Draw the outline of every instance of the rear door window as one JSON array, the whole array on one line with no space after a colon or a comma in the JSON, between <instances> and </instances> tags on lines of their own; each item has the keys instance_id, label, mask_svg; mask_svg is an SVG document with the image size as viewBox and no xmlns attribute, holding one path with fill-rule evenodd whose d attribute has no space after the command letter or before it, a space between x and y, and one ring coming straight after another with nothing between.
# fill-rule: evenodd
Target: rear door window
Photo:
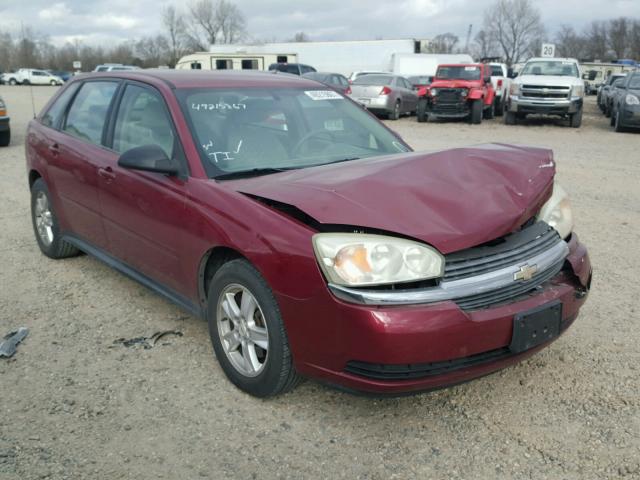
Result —
<instances>
[{"instance_id":1,"label":"rear door window","mask_svg":"<svg viewBox=\"0 0 640 480\"><path fill-rule=\"evenodd\" d=\"M113 150L122 153L136 147L148 145L156 145L162 148L170 159L173 155L174 144L175 140L171 121L163 100L159 94L151 89L134 85L128 85L121 100L116 119L113 141Z\"/></svg>"},{"instance_id":2,"label":"rear door window","mask_svg":"<svg viewBox=\"0 0 640 480\"><path fill-rule=\"evenodd\" d=\"M82 85L71 106L68 113L63 130L73 136L99 146L102 141L102 136L109 107L118 86L118 82L110 81L96 81L94 82L87 82Z\"/></svg>"}]
</instances>

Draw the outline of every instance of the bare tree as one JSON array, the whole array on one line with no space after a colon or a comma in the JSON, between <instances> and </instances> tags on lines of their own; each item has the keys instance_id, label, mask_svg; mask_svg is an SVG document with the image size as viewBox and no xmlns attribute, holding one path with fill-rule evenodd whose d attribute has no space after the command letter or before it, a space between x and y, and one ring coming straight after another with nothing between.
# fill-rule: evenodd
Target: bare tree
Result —
<instances>
[{"instance_id":1,"label":"bare tree","mask_svg":"<svg viewBox=\"0 0 640 480\"><path fill-rule=\"evenodd\" d=\"M311 41L307 34L304 32L298 32L288 41L293 42L307 42Z\"/></svg>"},{"instance_id":2,"label":"bare tree","mask_svg":"<svg viewBox=\"0 0 640 480\"><path fill-rule=\"evenodd\" d=\"M453 53L455 48L459 41L459 38L455 35L451 33L447 32L447 33L436 35L431 41L428 48L430 53L437 53L448 54Z\"/></svg>"},{"instance_id":3,"label":"bare tree","mask_svg":"<svg viewBox=\"0 0 640 480\"><path fill-rule=\"evenodd\" d=\"M167 6L162 13L162 22L168 38L168 51L167 62L170 67L174 67L177 62L184 52L186 29L184 18L182 14L178 12L174 6Z\"/></svg>"},{"instance_id":4,"label":"bare tree","mask_svg":"<svg viewBox=\"0 0 640 480\"><path fill-rule=\"evenodd\" d=\"M636 59L640 59L640 20L634 20L630 28L629 35L629 40L630 56Z\"/></svg>"},{"instance_id":5,"label":"bare tree","mask_svg":"<svg viewBox=\"0 0 640 480\"><path fill-rule=\"evenodd\" d=\"M609 46L617 59L624 59L628 44L629 22L626 17L621 17L617 19L613 19L609 21L608 36Z\"/></svg>"},{"instance_id":6,"label":"bare tree","mask_svg":"<svg viewBox=\"0 0 640 480\"><path fill-rule=\"evenodd\" d=\"M537 43L544 33L539 11L530 0L498 0L485 11L484 24L484 29L497 44L506 62L509 66L522 60Z\"/></svg>"},{"instance_id":7,"label":"bare tree","mask_svg":"<svg viewBox=\"0 0 640 480\"><path fill-rule=\"evenodd\" d=\"M582 58L584 57L585 43L585 39L576 33L572 27L563 23L556 35L556 46L559 56L563 57Z\"/></svg>"},{"instance_id":8,"label":"bare tree","mask_svg":"<svg viewBox=\"0 0 640 480\"><path fill-rule=\"evenodd\" d=\"M585 34L586 44L585 44L587 56L595 60L606 60L608 57L607 53L608 49L607 43L608 35L606 23L599 21L593 21L586 29Z\"/></svg>"},{"instance_id":9,"label":"bare tree","mask_svg":"<svg viewBox=\"0 0 640 480\"><path fill-rule=\"evenodd\" d=\"M234 43L241 39L246 33L246 21L242 13L237 6L226 0L219 0L219 1L216 7L216 18L223 42L229 44Z\"/></svg>"},{"instance_id":10,"label":"bare tree","mask_svg":"<svg viewBox=\"0 0 640 480\"><path fill-rule=\"evenodd\" d=\"M197 0L189 5L188 9L191 23L197 26L205 34L207 42L211 45L216 43L220 27L216 13L216 7L213 0ZM197 39L199 40L199 34L194 31L192 34L192 40Z\"/></svg>"},{"instance_id":11,"label":"bare tree","mask_svg":"<svg viewBox=\"0 0 640 480\"><path fill-rule=\"evenodd\" d=\"M476 57L480 59L494 56L495 50L495 42L488 33L484 30L480 30L474 38L474 52Z\"/></svg>"}]
</instances>

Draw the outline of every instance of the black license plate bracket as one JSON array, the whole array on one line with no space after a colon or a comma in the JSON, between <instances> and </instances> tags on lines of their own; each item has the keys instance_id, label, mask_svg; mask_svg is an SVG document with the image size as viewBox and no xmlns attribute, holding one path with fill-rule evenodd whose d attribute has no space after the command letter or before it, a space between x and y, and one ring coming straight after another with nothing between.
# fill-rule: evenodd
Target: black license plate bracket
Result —
<instances>
[{"instance_id":1,"label":"black license plate bracket","mask_svg":"<svg viewBox=\"0 0 640 480\"><path fill-rule=\"evenodd\" d=\"M562 304L559 300L515 315L513 321L513 332L511 342L509 347L512 353L519 353L528 350L555 338L560 334L560 330L562 315Z\"/></svg>"}]
</instances>

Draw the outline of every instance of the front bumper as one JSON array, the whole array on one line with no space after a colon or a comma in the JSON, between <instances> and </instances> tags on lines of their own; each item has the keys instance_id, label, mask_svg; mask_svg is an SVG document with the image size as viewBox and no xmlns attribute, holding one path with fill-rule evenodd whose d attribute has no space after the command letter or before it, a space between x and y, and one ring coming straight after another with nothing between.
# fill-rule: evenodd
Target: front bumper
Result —
<instances>
[{"instance_id":1,"label":"front bumper","mask_svg":"<svg viewBox=\"0 0 640 480\"><path fill-rule=\"evenodd\" d=\"M2 117L0 117L0 132L4 132L10 130L10 117L6 116Z\"/></svg>"},{"instance_id":2,"label":"front bumper","mask_svg":"<svg viewBox=\"0 0 640 480\"><path fill-rule=\"evenodd\" d=\"M514 113L529 114L571 115L578 112L582 107L584 100L580 97L561 99L529 98L516 95L509 95L507 103L507 110Z\"/></svg>"},{"instance_id":3,"label":"front bumper","mask_svg":"<svg viewBox=\"0 0 640 480\"><path fill-rule=\"evenodd\" d=\"M533 293L512 303L505 303L486 309L464 311L453 300L424 305L373 306L348 303L330 294L328 289L314 298L303 300L277 296L287 328L297 370L302 374L351 389L376 393L396 393L428 390L459 383L488 374L517 362L543 348L550 342L514 355L508 351L513 332L513 319L516 314L558 301L562 304L561 330L565 331L574 321L590 287L591 267L586 249L573 234L568 244L569 251L563 270ZM428 372L415 376L415 371Z\"/></svg>"},{"instance_id":4,"label":"front bumper","mask_svg":"<svg viewBox=\"0 0 640 480\"><path fill-rule=\"evenodd\" d=\"M624 127L636 128L640 128L640 106L636 105L625 105L620 109L620 124Z\"/></svg>"}]
</instances>

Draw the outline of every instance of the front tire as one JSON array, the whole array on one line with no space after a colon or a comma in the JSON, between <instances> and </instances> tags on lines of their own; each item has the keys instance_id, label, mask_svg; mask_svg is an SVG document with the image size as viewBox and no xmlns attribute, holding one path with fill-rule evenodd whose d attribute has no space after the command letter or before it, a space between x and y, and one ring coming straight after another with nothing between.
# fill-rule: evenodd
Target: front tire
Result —
<instances>
[{"instance_id":1,"label":"front tire","mask_svg":"<svg viewBox=\"0 0 640 480\"><path fill-rule=\"evenodd\" d=\"M423 123L428 122L427 101L428 100L424 99L418 102L417 110L416 114L417 120L418 122Z\"/></svg>"},{"instance_id":2,"label":"front tire","mask_svg":"<svg viewBox=\"0 0 640 480\"><path fill-rule=\"evenodd\" d=\"M34 183L31 189L31 211L32 223L36 239L41 252L48 257L54 259L60 259L74 256L80 254L79 250L72 245L62 240L58 221L54 211L50 193L43 179L39 178Z\"/></svg>"},{"instance_id":3,"label":"front tire","mask_svg":"<svg viewBox=\"0 0 640 480\"><path fill-rule=\"evenodd\" d=\"M231 382L240 389L256 397L268 397L277 395L293 389L299 382L301 378L295 370L286 332L279 308L271 289L257 270L245 259L236 259L225 264L216 272L209 287L207 315L211 341L217 358L224 372Z\"/></svg>"},{"instance_id":4,"label":"front tire","mask_svg":"<svg viewBox=\"0 0 640 480\"><path fill-rule=\"evenodd\" d=\"M506 111L504 117L504 123L507 125L516 125L517 121L516 112Z\"/></svg>"},{"instance_id":5,"label":"front tire","mask_svg":"<svg viewBox=\"0 0 640 480\"><path fill-rule=\"evenodd\" d=\"M615 133L616 132L621 133L625 131L624 127L621 125L620 118L620 111L619 109L614 112L614 120L613 124Z\"/></svg>"},{"instance_id":6,"label":"front tire","mask_svg":"<svg viewBox=\"0 0 640 480\"><path fill-rule=\"evenodd\" d=\"M55 81L53 79L50 83L51 86L56 86L59 84Z\"/></svg>"},{"instance_id":7,"label":"front tire","mask_svg":"<svg viewBox=\"0 0 640 480\"><path fill-rule=\"evenodd\" d=\"M471 124L480 124L482 120L483 112L483 104L481 98L472 102L471 110L469 118Z\"/></svg>"},{"instance_id":8,"label":"front tire","mask_svg":"<svg viewBox=\"0 0 640 480\"><path fill-rule=\"evenodd\" d=\"M582 120L583 108L581 107L577 112L571 115L570 120L570 127L575 128L579 128L581 125Z\"/></svg>"}]
</instances>

